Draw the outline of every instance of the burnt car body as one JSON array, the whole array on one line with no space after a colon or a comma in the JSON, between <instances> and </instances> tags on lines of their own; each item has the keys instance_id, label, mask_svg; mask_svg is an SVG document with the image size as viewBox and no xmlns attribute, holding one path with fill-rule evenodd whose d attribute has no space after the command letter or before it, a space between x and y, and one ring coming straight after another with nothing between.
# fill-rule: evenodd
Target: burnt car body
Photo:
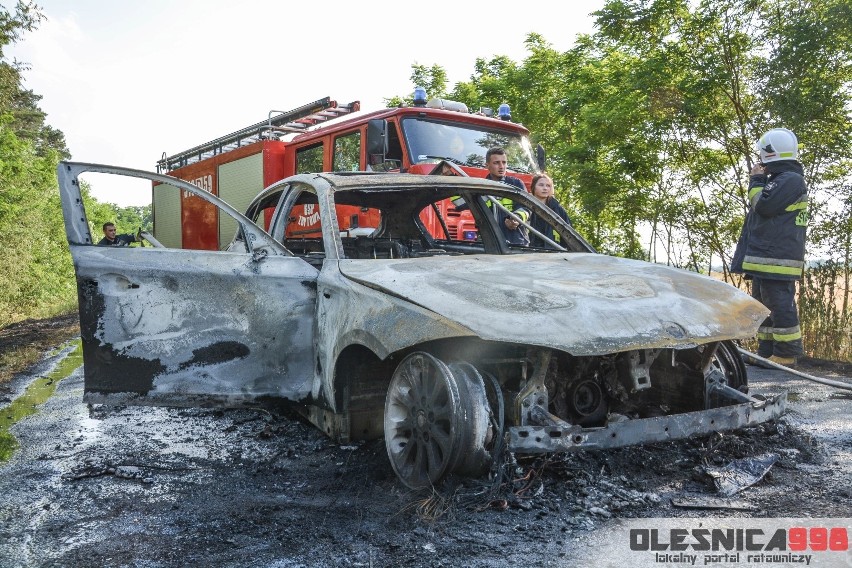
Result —
<instances>
[{"instance_id":1,"label":"burnt car body","mask_svg":"<svg viewBox=\"0 0 852 568\"><path fill-rule=\"evenodd\" d=\"M402 481L410 487L429 486L450 473L480 476L488 467L498 446L517 452L546 452L615 447L741 427L772 419L782 414L787 397L757 398L748 395L746 371L732 340L753 336L768 310L727 283L680 269L597 254L575 230L526 194L503 184L459 176L388 174L299 174L262 191L244 215L208 193L176 178L134 170L65 162L58 169L66 229L77 276L85 374L85 399L94 404L259 405L292 400L317 427L340 442L384 436L391 464ZM226 251L94 247L77 179L85 171L124 175L160 182L154 189L179 191L210 202L238 222L238 233ZM494 215L502 198L510 198L548 222L543 248L508 245ZM461 196L476 223L463 239L449 235L433 203ZM336 216L340 205L379 211L379 226L341 232ZM314 232L293 230L295 206L318 212L321 229Z\"/></svg>"}]
</instances>

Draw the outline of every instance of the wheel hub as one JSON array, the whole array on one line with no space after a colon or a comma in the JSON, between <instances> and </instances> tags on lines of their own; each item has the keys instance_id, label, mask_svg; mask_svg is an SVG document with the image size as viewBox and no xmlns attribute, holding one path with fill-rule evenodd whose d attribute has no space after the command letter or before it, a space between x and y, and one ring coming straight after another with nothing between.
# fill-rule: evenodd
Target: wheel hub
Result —
<instances>
[{"instance_id":1,"label":"wheel hub","mask_svg":"<svg viewBox=\"0 0 852 568\"><path fill-rule=\"evenodd\" d=\"M416 421L416 426L419 430L423 431L427 430L429 423L428 418L424 410L418 410L417 413L415 423Z\"/></svg>"}]
</instances>

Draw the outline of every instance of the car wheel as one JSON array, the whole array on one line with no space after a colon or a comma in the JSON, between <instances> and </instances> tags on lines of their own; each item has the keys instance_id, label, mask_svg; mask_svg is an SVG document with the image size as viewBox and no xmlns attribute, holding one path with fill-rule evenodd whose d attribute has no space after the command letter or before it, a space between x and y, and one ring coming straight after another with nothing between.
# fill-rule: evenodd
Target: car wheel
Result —
<instances>
[{"instance_id":1,"label":"car wheel","mask_svg":"<svg viewBox=\"0 0 852 568\"><path fill-rule=\"evenodd\" d=\"M487 453L482 448L488 426L487 405L482 379L471 365L462 363L453 364L452 368L433 355L423 352L415 352L404 358L397 367L390 382L385 406L384 427L386 447L394 471L406 486L417 489L436 484L448 473L456 472L468 475L479 473L482 467L487 466Z\"/></svg>"}]
</instances>

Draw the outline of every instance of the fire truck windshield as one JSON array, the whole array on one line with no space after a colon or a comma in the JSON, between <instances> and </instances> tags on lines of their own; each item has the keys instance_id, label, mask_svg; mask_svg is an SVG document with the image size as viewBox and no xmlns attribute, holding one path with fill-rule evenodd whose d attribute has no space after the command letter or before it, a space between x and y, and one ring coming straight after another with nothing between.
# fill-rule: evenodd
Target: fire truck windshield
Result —
<instances>
[{"instance_id":1,"label":"fire truck windshield","mask_svg":"<svg viewBox=\"0 0 852 568\"><path fill-rule=\"evenodd\" d=\"M421 118L407 118L402 121L403 135L410 153L412 163L433 162L443 159L462 165L478 167L485 167L485 154L490 147L500 146L506 150L509 169L521 173L537 173L538 169L535 163L530 143L527 137L512 132L482 129L476 126L426 120Z\"/></svg>"}]
</instances>

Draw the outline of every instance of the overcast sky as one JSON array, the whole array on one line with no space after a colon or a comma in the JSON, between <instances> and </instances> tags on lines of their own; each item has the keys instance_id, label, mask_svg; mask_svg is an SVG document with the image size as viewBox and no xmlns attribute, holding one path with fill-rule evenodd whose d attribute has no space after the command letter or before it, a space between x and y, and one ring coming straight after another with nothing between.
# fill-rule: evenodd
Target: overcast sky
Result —
<instances>
[{"instance_id":1,"label":"overcast sky","mask_svg":"<svg viewBox=\"0 0 852 568\"><path fill-rule=\"evenodd\" d=\"M503 54L520 63L527 55L523 42L530 32L540 33L555 49L569 50L578 34L594 32L592 12L601 8L604 0L594 0L560 3L492 1L396 2L380 0L361 2L290 2L279 0L127 0L37 0L48 19L5 53L32 66L25 74L25 86L43 96L41 104L50 125L63 131L74 160L153 170L163 152L170 155L266 119L270 110L288 110L327 96L342 103L360 100L365 111L382 107L382 99L410 92L411 64L440 65L448 71L449 87L472 76L475 60ZM98 199L124 205L150 203L150 189L95 187L92 191ZM0 0L9 9L13 0Z\"/></svg>"}]
</instances>

